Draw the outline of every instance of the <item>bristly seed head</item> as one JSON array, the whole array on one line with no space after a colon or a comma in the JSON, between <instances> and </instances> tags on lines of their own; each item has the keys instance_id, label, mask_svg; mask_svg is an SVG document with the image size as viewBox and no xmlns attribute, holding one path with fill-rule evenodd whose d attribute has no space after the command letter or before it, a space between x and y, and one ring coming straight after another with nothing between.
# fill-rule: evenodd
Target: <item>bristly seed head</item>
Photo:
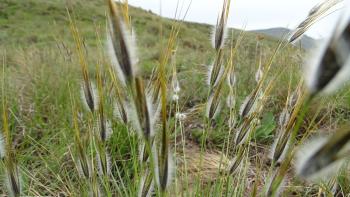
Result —
<instances>
[{"instance_id":1,"label":"bristly seed head","mask_svg":"<svg viewBox=\"0 0 350 197\"><path fill-rule=\"evenodd\" d=\"M281 127L283 127L287 125L290 118L290 114L287 108L284 108L280 114L278 124Z\"/></svg>"},{"instance_id":2,"label":"bristly seed head","mask_svg":"<svg viewBox=\"0 0 350 197\"><path fill-rule=\"evenodd\" d=\"M152 192L154 188L154 182L152 174L149 169L145 171L141 178L139 186L138 197L148 197L152 196Z\"/></svg>"},{"instance_id":3,"label":"bristly seed head","mask_svg":"<svg viewBox=\"0 0 350 197\"><path fill-rule=\"evenodd\" d=\"M236 100L234 95L230 94L229 94L227 98L227 99L226 103L228 108L232 110L233 109L235 109L236 104Z\"/></svg>"},{"instance_id":4,"label":"bristly seed head","mask_svg":"<svg viewBox=\"0 0 350 197\"><path fill-rule=\"evenodd\" d=\"M240 166L244 160L243 159L245 151L245 147L244 146L240 146L240 148L239 148L237 153L234 157L230 162L227 171L228 169L229 174L233 174L238 171Z\"/></svg>"},{"instance_id":5,"label":"bristly seed head","mask_svg":"<svg viewBox=\"0 0 350 197\"><path fill-rule=\"evenodd\" d=\"M306 78L308 82L308 86L310 91L313 95L321 92L325 92L329 93L334 91L338 89L342 84L349 80L350 66L350 60L349 56L350 52L350 28L349 17L347 16L344 20L340 20L338 25L332 37L321 50L318 57L315 58L315 63L311 63L311 66L307 74Z\"/></svg>"},{"instance_id":6,"label":"bristly seed head","mask_svg":"<svg viewBox=\"0 0 350 197\"><path fill-rule=\"evenodd\" d=\"M89 179L91 175L91 167L90 163L86 160L83 160L83 158L79 156L77 159L77 168L79 176L85 178L85 179Z\"/></svg>"},{"instance_id":7,"label":"bristly seed head","mask_svg":"<svg viewBox=\"0 0 350 197\"><path fill-rule=\"evenodd\" d=\"M104 118L100 118L100 121L98 122L98 126L100 134L100 137L102 141L105 141L109 139L112 133L112 131L111 124L109 120L105 120Z\"/></svg>"},{"instance_id":8,"label":"bristly seed head","mask_svg":"<svg viewBox=\"0 0 350 197\"><path fill-rule=\"evenodd\" d=\"M294 108L298 100L299 94L300 93L299 90L295 90L297 91L292 92L288 99L288 108L291 110Z\"/></svg>"},{"instance_id":9,"label":"bristly seed head","mask_svg":"<svg viewBox=\"0 0 350 197\"><path fill-rule=\"evenodd\" d=\"M108 155L107 150L102 150L101 152L97 151L96 158L96 159L98 170L99 175L103 175L108 176L110 174L111 170L111 163L109 153ZM101 148L103 148L102 146Z\"/></svg>"},{"instance_id":10,"label":"bristly seed head","mask_svg":"<svg viewBox=\"0 0 350 197\"><path fill-rule=\"evenodd\" d=\"M270 157L275 163L279 161L281 161L285 158L286 152L288 148L290 145L290 137L289 133L284 129L287 129L283 127L278 129L278 134L276 139L275 139L271 150Z\"/></svg>"},{"instance_id":11,"label":"bristly seed head","mask_svg":"<svg viewBox=\"0 0 350 197\"><path fill-rule=\"evenodd\" d=\"M7 183L7 187L10 194L10 196L18 197L20 196L22 191L22 187L19 169L17 164L13 161L15 159L13 158L6 158L5 161L6 175L5 179L6 178L5 182ZM14 155L10 155L8 156L14 157Z\"/></svg>"},{"instance_id":12,"label":"bristly seed head","mask_svg":"<svg viewBox=\"0 0 350 197\"><path fill-rule=\"evenodd\" d=\"M216 49L216 51L223 48L225 43L226 34L227 28L226 29L228 15L230 6L230 0L225 0L223 4L221 15L218 17L216 26L214 27L213 32L212 44L214 49Z\"/></svg>"},{"instance_id":13,"label":"bristly seed head","mask_svg":"<svg viewBox=\"0 0 350 197\"><path fill-rule=\"evenodd\" d=\"M316 5L310 10L308 15L306 19L299 24L296 29L292 34L289 39L289 42L292 43L296 42L299 38L301 38L304 33L318 20L319 20L323 17L332 12L333 8L337 6L339 3L343 1L344 0L326 0Z\"/></svg>"},{"instance_id":14,"label":"bristly seed head","mask_svg":"<svg viewBox=\"0 0 350 197\"><path fill-rule=\"evenodd\" d=\"M126 125L129 123L129 118L130 114L129 116L128 111L127 109L131 107L127 105L126 102L122 101L120 98L119 101L116 102L114 109L114 114L120 121Z\"/></svg>"},{"instance_id":15,"label":"bristly seed head","mask_svg":"<svg viewBox=\"0 0 350 197\"><path fill-rule=\"evenodd\" d=\"M164 191L168 188L172 181L173 177L174 167L173 160L173 156L171 155L171 151L168 151L168 153L167 158L165 162L167 162L163 165L163 169L159 172L159 184L162 191Z\"/></svg>"},{"instance_id":16,"label":"bristly seed head","mask_svg":"<svg viewBox=\"0 0 350 197\"><path fill-rule=\"evenodd\" d=\"M119 74L120 80L129 84L132 83L135 77L135 66L137 62L137 58L135 50L135 40L133 35L125 24L120 15L117 8L116 4L113 0L109 0L109 32L107 44L108 44L109 54L112 61ZM121 70L123 75L120 75L119 70Z\"/></svg>"},{"instance_id":17,"label":"bristly seed head","mask_svg":"<svg viewBox=\"0 0 350 197\"><path fill-rule=\"evenodd\" d=\"M254 112L257 106L256 104L256 100L254 92L252 94L248 95L242 104L240 108L239 115L243 118L248 116L253 112Z\"/></svg>"},{"instance_id":18,"label":"bristly seed head","mask_svg":"<svg viewBox=\"0 0 350 197\"><path fill-rule=\"evenodd\" d=\"M82 86L81 87L81 98L84 105L89 111L93 113L98 110L99 97L98 99L98 97L96 88L94 84L90 82L83 82Z\"/></svg>"},{"instance_id":19,"label":"bristly seed head","mask_svg":"<svg viewBox=\"0 0 350 197\"><path fill-rule=\"evenodd\" d=\"M89 182L89 192L88 196L97 197L102 197L101 192L100 186L97 180L96 181L96 176L93 176L91 180Z\"/></svg>"},{"instance_id":20,"label":"bristly seed head","mask_svg":"<svg viewBox=\"0 0 350 197\"><path fill-rule=\"evenodd\" d=\"M177 120L178 119L180 121L184 121L187 117L187 115L186 114L177 112L175 116Z\"/></svg>"},{"instance_id":21,"label":"bristly seed head","mask_svg":"<svg viewBox=\"0 0 350 197\"><path fill-rule=\"evenodd\" d=\"M263 77L263 72L260 64L259 67L255 75L255 79L258 84Z\"/></svg>"},{"instance_id":22,"label":"bristly seed head","mask_svg":"<svg viewBox=\"0 0 350 197\"><path fill-rule=\"evenodd\" d=\"M207 103L206 113L206 117L211 120L216 118L219 113L221 110L222 100L221 95L222 97L222 84L220 84L214 91L210 96Z\"/></svg>"},{"instance_id":23,"label":"bristly seed head","mask_svg":"<svg viewBox=\"0 0 350 197\"><path fill-rule=\"evenodd\" d=\"M179 95L175 93L175 94L172 95L172 101L176 101L175 102L179 100Z\"/></svg>"},{"instance_id":24,"label":"bristly seed head","mask_svg":"<svg viewBox=\"0 0 350 197\"><path fill-rule=\"evenodd\" d=\"M181 88L180 89L180 84L178 80L177 75L176 69L174 66L173 70L172 79L172 88L174 93L177 94L180 92Z\"/></svg>"},{"instance_id":25,"label":"bristly seed head","mask_svg":"<svg viewBox=\"0 0 350 197\"><path fill-rule=\"evenodd\" d=\"M235 71L234 73L233 71L229 73L227 79L228 84L231 88L235 86L236 82L236 78Z\"/></svg>"},{"instance_id":26,"label":"bristly seed head","mask_svg":"<svg viewBox=\"0 0 350 197\"><path fill-rule=\"evenodd\" d=\"M3 135L2 134L0 129L0 159L1 159L5 157L5 147Z\"/></svg>"},{"instance_id":27,"label":"bristly seed head","mask_svg":"<svg viewBox=\"0 0 350 197\"><path fill-rule=\"evenodd\" d=\"M145 92L144 84L142 79L140 78L136 78L135 82L135 96L134 100L135 104L134 105L136 118L134 118L133 122L135 129L139 131L143 136L146 140L150 140L150 138L154 135L154 131L153 128L157 118L159 118L158 117L155 111L154 113L152 102L150 98L148 98L146 93Z\"/></svg>"},{"instance_id":28,"label":"bristly seed head","mask_svg":"<svg viewBox=\"0 0 350 197\"><path fill-rule=\"evenodd\" d=\"M342 152L350 139L350 131L348 126L339 129L328 139L320 139L308 142L310 143L308 144L313 146L304 146L307 147L301 153L299 159L298 174L304 177L309 177L313 178L318 176L320 173L324 172L331 167L338 166L334 164L338 164L346 155L341 155ZM339 168L335 168L336 170Z\"/></svg>"},{"instance_id":29,"label":"bristly seed head","mask_svg":"<svg viewBox=\"0 0 350 197\"><path fill-rule=\"evenodd\" d=\"M217 86L217 85L220 80L223 73L223 65L222 67L223 61L223 50L220 49L217 54L213 63L210 67L209 65L208 74L208 84L210 88Z\"/></svg>"},{"instance_id":30,"label":"bristly seed head","mask_svg":"<svg viewBox=\"0 0 350 197\"><path fill-rule=\"evenodd\" d=\"M181 90L178 80L176 79L173 83L173 92L176 94L178 94L180 91Z\"/></svg>"},{"instance_id":31,"label":"bristly seed head","mask_svg":"<svg viewBox=\"0 0 350 197\"><path fill-rule=\"evenodd\" d=\"M278 171L276 171L272 176L266 185L266 195L264 196L280 196L280 194L282 191L282 187L285 182L285 177L283 177L281 182L279 185L276 181L280 178L281 178ZM281 170L281 168L277 169L280 170Z\"/></svg>"},{"instance_id":32,"label":"bristly seed head","mask_svg":"<svg viewBox=\"0 0 350 197\"><path fill-rule=\"evenodd\" d=\"M256 118L248 117L250 118L246 118L238 130L235 137L235 141L234 142L236 146L244 144L249 138L250 134L254 131L256 127L259 123L259 120Z\"/></svg>"}]
</instances>

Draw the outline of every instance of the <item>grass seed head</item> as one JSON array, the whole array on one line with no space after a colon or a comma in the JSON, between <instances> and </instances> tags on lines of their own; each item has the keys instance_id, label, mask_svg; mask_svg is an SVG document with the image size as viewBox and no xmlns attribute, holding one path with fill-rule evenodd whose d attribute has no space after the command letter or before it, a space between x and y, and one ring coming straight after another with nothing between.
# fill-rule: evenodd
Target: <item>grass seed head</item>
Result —
<instances>
[{"instance_id":1,"label":"grass seed head","mask_svg":"<svg viewBox=\"0 0 350 197\"><path fill-rule=\"evenodd\" d=\"M258 84L262 79L264 74L262 66L262 57L261 50L259 47L260 51L259 64L259 65L255 75L255 79Z\"/></svg>"},{"instance_id":2,"label":"grass seed head","mask_svg":"<svg viewBox=\"0 0 350 197\"><path fill-rule=\"evenodd\" d=\"M96 197L100 197L102 196L100 186L97 180L95 174L89 182L89 195L87 196Z\"/></svg>"},{"instance_id":3,"label":"grass seed head","mask_svg":"<svg viewBox=\"0 0 350 197\"><path fill-rule=\"evenodd\" d=\"M106 118L100 118L100 121L98 121L98 126L100 135L100 139L103 141L105 141L109 139L112 134L113 131L112 130L110 121L105 119Z\"/></svg>"},{"instance_id":4,"label":"grass seed head","mask_svg":"<svg viewBox=\"0 0 350 197\"><path fill-rule=\"evenodd\" d=\"M293 110L297 102L298 98L301 93L301 90L297 89L297 90L292 92L289 97L288 100L288 108L291 110Z\"/></svg>"},{"instance_id":5,"label":"grass seed head","mask_svg":"<svg viewBox=\"0 0 350 197\"><path fill-rule=\"evenodd\" d=\"M11 196L18 197L21 195L22 189L21 179L19 170L18 166L15 162L14 159L15 155L13 154L8 154L7 157L12 157L10 158L5 158L5 173L6 171L5 181L7 184L8 191L10 195Z\"/></svg>"},{"instance_id":6,"label":"grass seed head","mask_svg":"<svg viewBox=\"0 0 350 197\"><path fill-rule=\"evenodd\" d=\"M152 177L152 172L151 174L150 170L146 170L142 176L140 182L139 186L138 197L151 197L154 189L154 181Z\"/></svg>"},{"instance_id":7,"label":"grass seed head","mask_svg":"<svg viewBox=\"0 0 350 197\"><path fill-rule=\"evenodd\" d=\"M258 84L260 81L263 77L263 72L260 66L259 67L255 75L255 80Z\"/></svg>"},{"instance_id":8,"label":"grass seed head","mask_svg":"<svg viewBox=\"0 0 350 197\"><path fill-rule=\"evenodd\" d=\"M82 157L78 156L77 161L76 168L77 166L78 173L80 176L81 177L86 178L84 179L89 179L91 175L91 166L89 162L85 159L82 159L87 157Z\"/></svg>"},{"instance_id":9,"label":"grass seed head","mask_svg":"<svg viewBox=\"0 0 350 197\"><path fill-rule=\"evenodd\" d=\"M346 15L342 15L341 19L338 24L331 38L326 42L324 46L320 47L320 50L311 63L309 69L306 73L307 84L311 93L315 94L319 92L324 92L328 93L332 92L336 90L344 83L349 80L350 66L350 61L349 57L350 51L350 46L346 43L350 43L350 26L349 19Z\"/></svg>"},{"instance_id":10,"label":"grass seed head","mask_svg":"<svg viewBox=\"0 0 350 197\"><path fill-rule=\"evenodd\" d=\"M231 88L235 86L236 84L236 75L234 71L232 71L228 74L227 81L230 88L231 86Z\"/></svg>"},{"instance_id":11,"label":"grass seed head","mask_svg":"<svg viewBox=\"0 0 350 197\"><path fill-rule=\"evenodd\" d=\"M280 128L279 127L277 138L275 139L273 144L272 147L270 156L273 161L276 162L281 161L285 158L286 154L286 150L287 152L289 145L290 147L290 137L289 133L284 130L286 128L284 127Z\"/></svg>"},{"instance_id":12,"label":"grass seed head","mask_svg":"<svg viewBox=\"0 0 350 197\"><path fill-rule=\"evenodd\" d=\"M103 175L108 176L111 172L111 164L110 157L107 151L108 150L104 150L100 149L101 150L97 150L96 155L96 160L98 172L98 174L102 176ZM102 146L101 148L103 148Z\"/></svg>"},{"instance_id":13,"label":"grass seed head","mask_svg":"<svg viewBox=\"0 0 350 197\"><path fill-rule=\"evenodd\" d=\"M76 159L72 159L75 161L76 168L78 172L78 173L81 177L86 179L90 179L92 172L91 166L90 164L88 155L86 153L87 148L88 144L88 139L86 138L81 138L81 132L78 123L77 111L73 111L73 118L74 130L75 134L74 139L75 151Z\"/></svg>"},{"instance_id":14,"label":"grass seed head","mask_svg":"<svg viewBox=\"0 0 350 197\"><path fill-rule=\"evenodd\" d=\"M222 63L223 65L223 50L220 49L217 54L213 63L210 67L209 65L208 74L208 84L210 88L216 87L219 82L224 71L223 68Z\"/></svg>"},{"instance_id":15,"label":"grass seed head","mask_svg":"<svg viewBox=\"0 0 350 197\"><path fill-rule=\"evenodd\" d=\"M278 122L278 126L282 128L283 127L285 127L288 123L290 118L290 114L288 109L286 108L284 108L281 113L280 113Z\"/></svg>"},{"instance_id":16,"label":"grass seed head","mask_svg":"<svg viewBox=\"0 0 350 197\"><path fill-rule=\"evenodd\" d=\"M232 110L233 109L235 109L236 104L236 100L234 95L230 94L229 94L226 101L227 107Z\"/></svg>"},{"instance_id":17,"label":"grass seed head","mask_svg":"<svg viewBox=\"0 0 350 197\"><path fill-rule=\"evenodd\" d=\"M255 103L255 95L254 93L249 95L245 98L245 99L241 106L239 111L239 115L243 118L247 117L248 116L253 112L254 112L257 106Z\"/></svg>"},{"instance_id":18,"label":"grass seed head","mask_svg":"<svg viewBox=\"0 0 350 197\"><path fill-rule=\"evenodd\" d=\"M0 130L0 159L4 158L5 156L5 152L6 154L5 149L5 142L2 134Z\"/></svg>"},{"instance_id":19,"label":"grass seed head","mask_svg":"<svg viewBox=\"0 0 350 197\"><path fill-rule=\"evenodd\" d=\"M237 153L234 157L230 162L228 168L229 173L232 174L236 173L239 169L239 168L243 161L245 152L245 148L244 146L240 146L240 147L237 152Z\"/></svg>"},{"instance_id":20,"label":"grass seed head","mask_svg":"<svg viewBox=\"0 0 350 197\"><path fill-rule=\"evenodd\" d=\"M96 86L93 83L87 82L84 81L81 87L81 98L84 105L86 109L93 113L98 110L99 96L98 98Z\"/></svg>"},{"instance_id":21,"label":"grass seed head","mask_svg":"<svg viewBox=\"0 0 350 197\"><path fill-rule=\"evenodd\" d=\"M223 6L221 14L218 18L217 21L217 23L213 30L212 43L213 48L217 50L218 52L218 50L223 48L225 43L227 29L226 24L227 26L227 20L229 12L230 4L230 0L225 0L223 4Z\"/></svg>"},{"instance_id":22,"label":"grass seed head","mask_svg":"<svg viewBox=\"0 0 350 197\"><path fill-rule=\"evenodd\" d=\"M130 30L121 17L115 2L113 0L109 0L109 33L107 37L107 41L108 51L112 62L116 69L116 72L123 74L119 74L120 80L125 82L128 84L132 84L135 77L136 66L137 61L135 38L134 36L130 31Z\"/></svg>"},{"instance_id":23,"label":"grass seed head","mask_svg":"<svg viewBox=\"0 0 350 197\"><path fill-rule=\"evenodd\" d=\"M146 139L150 139L154 134L153 125L155 123L157 116L156 118L156 113L153 112L152 108L153 106L150 98L147 97L147 94L145 94L145 90L143 82L144 81L140 78L136 78L136 86L135 91L136 91L134 100L135 102L136 115L136 119L134 122L133 120L135 129L139 131Z\"/></svg>"},{"instance_id":24,"label":"grass seed head","mask_svg":"<svg viewBox=\"0 0 350 197\"><path fill-rule=\"evenodd\" d=\"M180 91L181 90L178 80L176 79L173 83L173 92L178 94Z\"/></svg>"},{"instance_id":25,"label":"grass seed head","mask_svg":"<svg viewBox=\"0 0 350 197\"><path fill-rule=\"evenodd\" d=\"M310 10L308 15L307 18L300 23L290 37L288 41L292 43L295 42L315 23L319 20L321 19L328 14L332 12L336 6L342 2L344 0L326 0L316 5Z\"/></svg>"},{"instance_id":26,"label":"grass seed head","mask_svg":"<svg viewBox=\"0 0 350 197\"><path fill-rule=\"evenodd\" d=\"M206 117L211 120L216 118L219 114L221 110L222 103L221 96L222 98L222 94L221 91L222 87L221 84L219 88L218 86L210 96L207 103L206 112Z\"/></svg>"},{"instance_id":27,"label":"grass seed head","mask_svg":"<svg viewBox=\"0 0 350 197\"><path fill-rule=\"evenodd\" d=\"M350 131L348 127L338 129L330 138L319 138L316 140L309 141L299 152L299 160L297 168L298 173L300 176L313 178L324 177L329 175L335 171L333 170L338 170L340 166L339 164L343 161L344 156L341 156L342 151L344 151L346 145L350 139Z\"/></svg>"},{"instance_id":28,"label":"grass seed head","mask_svg":"<svg viewBox=\"0 0 350 197\"><path fill-rule=\"evenodd\" d=\"M162 173L160 171L159 184L162 191L166 191L166 190L170 185L174 176L174 164L173 157L170 150L168 153L166 163L164 166L164 170L163 168Z\"/></svg>"},{"instance_id":29,"label":"grass seed head","mask_svg":"<svg viewBox=\"0 0 350 197\"><path fill-rule=\"evenodd\" d=\"M278 172L279 168L272 176L270 180L268 180L268 183L266 189L266 196L271 196L275 197L276 196L280 196L280 195L282 192L283 185L285 184L285 178L283 178L282 182L279 184L275 184L275 181L281 177L278 176L280 176Z\"/></svg>"},{"instance_id":30,"label":"grass seed head","mask_svg":"<svg viewBox=\"0 0 350 197\"><path fill-rule=\"evenodd\" d=\"M172 96L172 101L177 102L179 99L179 95L176 93L175 92Z\"/></svg>"},{"instance_id":31,"label":"grass seed head","mask_svg":"<svg viewBox=\"0 0 350 197\"><path fill-rule=\"evenodd\" d=\"M123 123L126 125L129 123L129 119L130 115L128 114L128 110L129 106L124 101L120 100L118 101L117 101L114 107L114 116L118 119Z\"/></svg>"},{"instance_id":32,"label":"grass seed head","mask_svg":"<svg viewBox=\"0 0 350 197\"><path fill-rule=\"evenodd\" d=\"M178 119L180 121L184 121L187 117L188 116L184 113L177 112L175 115L176 119Z\"/></svg>"},{"instance_id":33,"label":"grass seed head","mask_svg":"<svg viewBox=\"0 0 350 197\"><path fill-rule=\"evenodd\" d=\"M76 153L76 158L77 156L76 163L76 169L77 169L80 176L86 179L90 179L92 172L91 166L88 155L86 154L87 140L86 138L85 138L81 140L79 135L75 137Z\"/></svg>"},{"instance_id":34,"label":"grass seed head","mask_svg":"<svg viewBox=\"0 0 350 197\"><path fill-rule=\"evenodd\" d=\"M172 88L174 93L177 94L181 91L180 83L179 83L178 79L175 65L174 65L172 77Z\"/></svg>"},{"instance_id":35,"label":"grass seed head","mask_svg":"<svg viewBox=\"0 0 350 197\"><path fill-rule=\"evenodd\" d=\"M236 133L235 137L234 142L236 146L244 144L249 137L252 131L256 129L255 128L257 125L257 120L256 118L251 116L251 117L246 118L241 125Z\"/></svg>"},{"instance_id":36,"label":"grass seed head","mask_svg":"<svg viewBox=\"0 0 350 197\"><path fill-rule=\"evenodd\" d=\"M130 107L128 104L127 99L128 99L127 95L121 86L120 82L121 81L117 79L116 74L111 67L109 70L108 70L114 86L114 90L116 101L114 104L114 108L113 113L116 118L126 125L129 121L129 117L128 110Z\"/></svg>"}]
</instances>

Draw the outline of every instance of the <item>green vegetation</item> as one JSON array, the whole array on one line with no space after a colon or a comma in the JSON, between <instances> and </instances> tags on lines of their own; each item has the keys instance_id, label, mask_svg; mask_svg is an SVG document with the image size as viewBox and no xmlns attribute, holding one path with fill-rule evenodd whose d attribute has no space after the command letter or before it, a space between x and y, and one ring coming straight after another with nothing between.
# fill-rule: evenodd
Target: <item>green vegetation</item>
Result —
<instances>
[{"instance_id":1,"label":"green vegetation","mask_svg":"<svg viewBox=\"0 0 350 197\"><path fill-rule=\"evenodd\" d=\"M0 111L7 111L8 125L21 176L24 194L31 196L81 196L92 195L88 183L83 181L76 169L77 126L89 157L96 154L94 145L86 135L94 129L94 116L86 110L80 98L82 77L79 57L67 13L70 12L82 39L83 51L88 64L89 76L95 83L96 76L102 76L101 88L105 94L103 104L106 116L111 118L111 128L114 132L105 145L111 160L113 179L109 189L120 195L136 196L138 192L139 168L138 147L140 143L136 134L131 131L130 125L125 126L114 115L114 94L111 76L108 71L109 61L105 50L106 30L108 8L105 1L87 0L74 0L65 2L60 0L0 0L0 57L4 73L0 73L0 83L5 92L0 98L1 102ZM235 196L247 195L259 190L263 194L273 173L270 158L271 146L279 129L279 115L285 106L286 100L297 87L301 79L300 72L306 56L305 51L284 42L267 38L252 32L244 32L234 29L229 29L224 55L225 62L229 59L235 44L239 42L232 60L237 80L235 87L236 107L232 110L225 106L215 120L206 121L204 114L208 96L208 88L206 84L207 67L217 55L211 45L210 37L212 32L212 27L207 25L182 22L176 42L176 57L165 65L167 70L171 70L174 63L176 67L177 75L181 88L179 103L167 105L170 116L168 124L177 127L169 129L170 147L176 150L176 178L170 187L173 195L193 196L194 193L205 196L210 193L224 196L226 192ZM144 79L149 79L153 70L158 64L174 26L174 21L137 8L130 8L130 15L137 41L140 73ZM271 67L260 90L265 97L262 112L255 116L260 122L251 138L248 148L243 151L239 172L231 180L220 174L223 165L240 154L241 149L236 150L233 143L235 134L228 134L239 129L226 123L235 113L238 117L239 107L247 96L256 88L255 74L259 66L260 57L264 68ZM327 98L318 97L311 104L310 109L301 125L300 139L304 133L308 135L319 129L328 130L349 121L349 93L345 90ZM283 190L283 195L309 196L323 193L331 194L332 181L313 184L294 176L294 171L288 171ZM349 173L345 168L338 178L343 192L349 192ZM5 180L0 179L0 194L7 193ZM188 116L182 121L177 120L175 112L184 112ZM5 162L0 162L0 175L5 174ZM0 120L0 129L5 130L6 123ZM229 94L229 87L224 87L223 91L225 96ZM171 86L171 76L166 76L170 79L164 82ZM237 118L237 122L244 122L242 118Z\"/></svg>"}]
</instances>

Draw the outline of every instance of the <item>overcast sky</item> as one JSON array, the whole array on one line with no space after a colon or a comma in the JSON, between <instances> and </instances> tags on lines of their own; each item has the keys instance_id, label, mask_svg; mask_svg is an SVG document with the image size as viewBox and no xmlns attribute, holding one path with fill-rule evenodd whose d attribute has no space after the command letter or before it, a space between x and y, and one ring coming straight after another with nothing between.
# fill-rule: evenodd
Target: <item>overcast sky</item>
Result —
<instances>
[{"instance_id":1,"label":"overcast sky","mask_svg":"<svg viewBox=\"0 0 350 197\"><path fill-rule=\"evenodd\" d=\"M293 28L305 18L311 8L323 0L232 0L230 14L228 23L230 27L241 28L245 28L247 30L262 29L274 27L284 27ZM223 0L192 0L191 6L185 20L203 23L216 24L217 15L221 8ZM179 0L129 0L129 4L152 11L159 14L162 9L162 16L174 18L177 2ZM336 12L326 17L313 26L307 33L310 36L318 38L328 36L339 15L340 11L336 11ZM183 14L191 0L180 0L180 2L184 4Z\"/></svg>"}]
</instances>

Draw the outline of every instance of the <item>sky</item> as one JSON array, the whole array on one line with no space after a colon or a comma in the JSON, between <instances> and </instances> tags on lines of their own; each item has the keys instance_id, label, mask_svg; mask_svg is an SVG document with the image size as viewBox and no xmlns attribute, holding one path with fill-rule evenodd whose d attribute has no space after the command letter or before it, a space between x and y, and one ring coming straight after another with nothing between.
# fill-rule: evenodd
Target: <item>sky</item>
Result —
<instances>
[{"instance_id":1,"label":"sky","mask_svg":"<svg viewBox=\"0 0 350 197\"><path fill-rule=\"evenodd\" d=\"M243 29L250 30L263 29L275 27L286 27L292 29L296 27L307 15L311 8L323 0L232 0L231 5L228 26ZM215 25L219 11L220 12L223 0L192 0L192 3L186 16L185 20L188 21L211 24ZM129 4L148 10L166 17L174 18L178 0L129 0ZM341 12L336 10L335 12L325 17L313 26L306 34L315 38L323 38L329 36ZM182 14L184 14L191 0L180 0L180 6L183 5Z\"/></svg>"}]
</instances>

